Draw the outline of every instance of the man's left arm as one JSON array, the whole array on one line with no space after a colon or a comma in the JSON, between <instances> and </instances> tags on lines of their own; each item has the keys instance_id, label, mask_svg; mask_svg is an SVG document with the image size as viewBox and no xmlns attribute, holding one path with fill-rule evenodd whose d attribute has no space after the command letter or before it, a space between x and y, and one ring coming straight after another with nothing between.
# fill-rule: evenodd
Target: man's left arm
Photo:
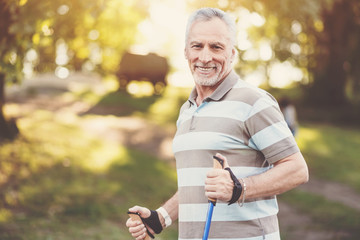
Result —
<instances>
[{"instance_id":1,"label":"man's left arm","mask_svg":"<svg viewBox=\"0 0 360 240\"><path fill-rule=\"evenodd\" d=\"M243 179L246 185L246 199L271 196L280 194L292 189L299 185L307 182L309 178L308 168L306 163L300 151L274 163L274 167L267 171L261 174L248 177Z\"/></svg>"},{"instance_id":2,"label":"man's left arm","mask_svg":"<svg viewBox=\"0 0 360 240\"><path fill-rule=\"evenodd\" d=\"M244 189L244 182L246 185L245 199L266 197L280 194L296 187L299 185L307 182L309 178L308 169L307 165L300 151L296 153L275 162L272 168L265 172L258 175L255 175L243 178L240 182L242 183L243 187L242 193L239 199L243 199ZM206 197L213 198L228 202L231 198L234 184L230 177L229 171L214 169L210 171L209 170L205 184ZM227 165L226 157L219 155L216 156L223 158Z\"/></svg>"}]
</instances>

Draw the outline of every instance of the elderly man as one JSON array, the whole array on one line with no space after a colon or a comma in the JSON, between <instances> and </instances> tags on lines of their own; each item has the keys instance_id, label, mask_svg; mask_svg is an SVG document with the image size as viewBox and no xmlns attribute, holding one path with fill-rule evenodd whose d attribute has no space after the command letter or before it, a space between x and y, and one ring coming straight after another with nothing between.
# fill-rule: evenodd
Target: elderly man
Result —
<instances>
[{"instance_id":1,"label":"elderly man","mask_svg":"<svg viewBox=\"0 0 360 240\"><path fill-rule=\"evenodd\" d=\"M243 81L232 69L232 63L235 57L236 29L234 21L220 9L204 8L196 11L189 18L186 34L185 56L187 60L195 82L195 86L187 102L181 107L177 125L177 131L173 141L173 146L178 176L178 191L161 207L155 211L142 207L136 206L128 210L140 214L143 222L129 219L126 224L133 237L138 240L145 238L146 234L160 233L162 229L170 225L172 221L178 219L179 229L179 239L201 239L205 224L208 198L217 199L218 203L216 206L210 232L209 239L280 239L277 215L278 211L276 195L282 193L308 181L308 171L306 163L283 117L276 101L270 94ZM228 170L212 169L213 155L223 159Z\"/></svg>"}]
</instances>

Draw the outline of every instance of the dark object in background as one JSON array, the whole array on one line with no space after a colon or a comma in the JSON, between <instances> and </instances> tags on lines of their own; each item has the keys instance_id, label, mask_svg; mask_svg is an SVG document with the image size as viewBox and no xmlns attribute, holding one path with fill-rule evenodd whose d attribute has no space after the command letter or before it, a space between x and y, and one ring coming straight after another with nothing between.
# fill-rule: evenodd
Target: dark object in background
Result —
<instances>
[{"instance_id":1,"label":"dark object in background","mask_svg":"<svg viewBox=\"0 0 360 240\"><path fill-rule=\"evenodd\" d=\"M166 80L166 76L169 70L169 66L166 58L157 55L153 53L150 53L146 55L139 55L126 52L123 56L120 65L119 71L117 72L117 76L119 81L119 85L121 89L126 88L130 81L134 80L143 81L147 81L151 83L154 87L155 93L159 93L167 84Z\"/></svg>"}]
</instances>

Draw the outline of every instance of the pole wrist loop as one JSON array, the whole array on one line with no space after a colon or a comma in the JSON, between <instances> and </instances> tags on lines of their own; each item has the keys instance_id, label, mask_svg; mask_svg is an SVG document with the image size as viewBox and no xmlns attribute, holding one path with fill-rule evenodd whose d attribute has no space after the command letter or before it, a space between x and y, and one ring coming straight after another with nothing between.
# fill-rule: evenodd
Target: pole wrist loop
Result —
<instances>
[{"instance_id":1,"label":"pole wrist loop","mask_svg":"<svg viewBox=\"0 0 360 240\"><path fill-rule=\"evenodd\" d=\"M242 186L241 184L234 174L231 169L227 167L227 168L224 169L227 170L230 174L230 176L234 184L233 193L232 192L232 197L228 203L228 205L230 205L236 202L237 202L241 195L242 191Z\"/></svg>"}]
</instances>

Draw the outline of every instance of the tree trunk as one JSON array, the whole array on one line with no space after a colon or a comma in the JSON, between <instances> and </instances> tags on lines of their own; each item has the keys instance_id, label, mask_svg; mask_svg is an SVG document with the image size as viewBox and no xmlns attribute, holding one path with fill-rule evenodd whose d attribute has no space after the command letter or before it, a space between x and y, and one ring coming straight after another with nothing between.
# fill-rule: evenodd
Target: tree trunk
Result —
<instances>
[{"instance_id":1,"label":"tree trunk","mask_svg":"<svg viewBox=\"0 0 360 240\"><path fill-rule=\"evenodd\" d=\"M2 73L0 73L0 141L3 140L11 140L15 138L18 135L19 131L17 127L16 123L14 119L12 119L9 121L7 121L4 114L3 107L5 103L5 75Z\"/></svg>"},{"instance_id":2,"label":"tree trunk","mask_svg":"<svg viewBox=\"0 0 360 240\"><path fill-rule=\"evenodd\" d=\"M328 106L342 106L348 103L345 91L348 75L344 67L350 60L348 54L352 52L351 45L350 36L356 27L353 21L354 17L353 18L352 2L345 0L336 0L331 10L324 10L322 17L324 25L324 31L320 33L317 40L321 47L316 57L317 67L314 69L315 73L314 75L315 79L314 84L309 92L311 100L316 104Z\"/></svg>"}]
</instances>

